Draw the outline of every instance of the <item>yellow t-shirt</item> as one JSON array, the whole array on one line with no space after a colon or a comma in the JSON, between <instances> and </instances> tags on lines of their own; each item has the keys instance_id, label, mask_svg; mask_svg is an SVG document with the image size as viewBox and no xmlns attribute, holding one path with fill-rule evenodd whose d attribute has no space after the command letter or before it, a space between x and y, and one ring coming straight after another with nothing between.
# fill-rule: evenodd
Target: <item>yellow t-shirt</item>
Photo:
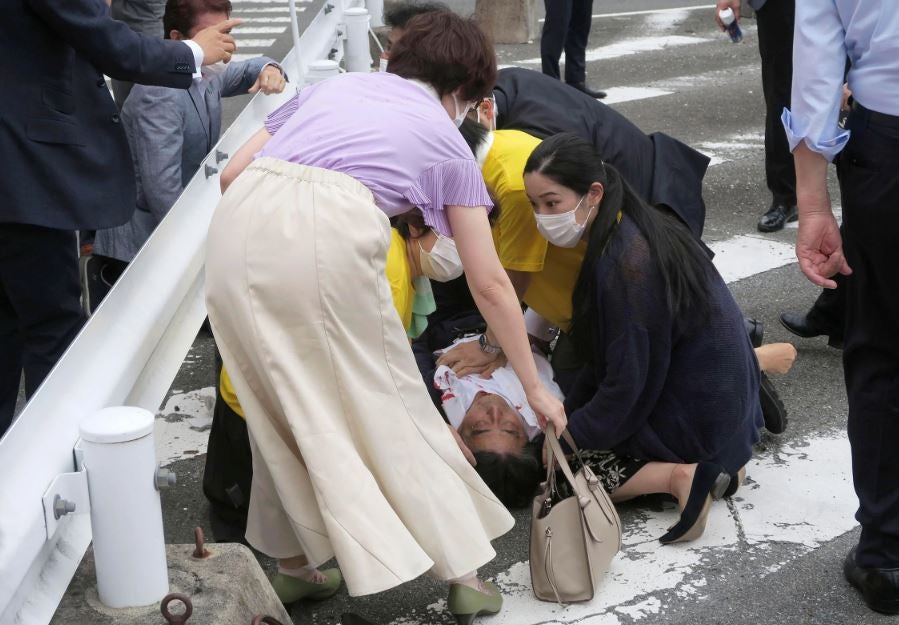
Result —
<instances>
[{"instance_id":1,"label":"yellow t-shirt","mask_svg":"<svg viewBox=\"0 0 899 625\"><path fill-rule=\"evenodd\" d=\"M401 318L404 329L408 330L411 325L415 292L411 279L411 270L406 252L406 243L395 227L391 232L391 242L387 254L385 273L390 287L395 307ZM229 407L241 417L245 417L226 369L222 367L218 389L222 398Z\"/></svg>"},{"instance_id":2,"label":"yellow t-shirt","mask_svg":"<svg viewBox=\"0 0 899 625\"><path fill-rule=\"evenodd\" d=\"M495 132L492 146L486 156L482 169L484 179L499 208L499 216L493 228L493 236L499 258L504 268L534 274L525 296L525 304L553 324L563 329L569 328L572 315L571 298L587 247L585 240L573 248L562 248L548 243L538 230L532 207L525 192L523 173L526 160L541 141L519 130L501 130Z\"/></svg>"}]
</instances>

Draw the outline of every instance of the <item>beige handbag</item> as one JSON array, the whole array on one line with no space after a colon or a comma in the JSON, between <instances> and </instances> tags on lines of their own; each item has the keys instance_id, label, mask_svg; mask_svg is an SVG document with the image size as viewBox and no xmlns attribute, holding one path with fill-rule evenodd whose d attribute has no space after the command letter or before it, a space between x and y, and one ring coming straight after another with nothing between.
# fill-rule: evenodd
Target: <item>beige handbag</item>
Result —
<instances>
[{"instance_id":1,"label":"beige handbag","mask_svg":"<svg viewBox=\"0 0 899 625\"><path fill-rule=\"evenodd\" d=\"M579 450L567 430L562 435L578 459L577 472L573 473L564 455L553 428L550 424L546 429L547 451L547 477L533 503L530 542L530 568L533 589L537 599L561 603L587 601L593 598L599 581L607 571L611 562L621 545L621 526L619 517L608 495L597 478L581 459ZM571 487L572 496L562 498L556 483L556 464Z\"/></svg>"}]
</instances>

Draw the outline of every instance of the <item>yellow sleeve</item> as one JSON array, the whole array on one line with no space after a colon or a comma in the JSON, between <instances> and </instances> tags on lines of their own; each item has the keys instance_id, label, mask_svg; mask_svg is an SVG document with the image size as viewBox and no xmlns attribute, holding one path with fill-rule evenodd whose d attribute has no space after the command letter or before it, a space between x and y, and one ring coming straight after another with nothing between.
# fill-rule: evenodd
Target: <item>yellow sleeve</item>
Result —
<instances>
[{"instance_id":1,"label":"yellow sleeve","mask_svg":"<svg viewBox=\"0 0 899 625\"><path fill-rule=\"evenodd\" d=\"M219 392L222 398L229 407L242 418L246 418L232 385L230 378L225 367L222 366L219 383Z\"/></svg>"},{"instance_id":2,"label":"yellow sleeve","mask_svg":"<svg viewBox=\"0 0 899 625\"><path fill-rule=\"evenodd\" d=\"M391 289L394 305L406 330L410 327L412 319L413 298L414 294L411 282L411 276L406 251L405 241L396 229L391 229L391 243L387 253L386 266L386 276Z\"/></svg>"},{"instance_id":3,"label":"yellow sleeve","mask_svg":"<svg viewBox=\"0 0 899 625\"><path fill-rule=\"evenodd\" d=\"M496 131L494 135L494 142L483 165L483 174L488 187L493 191L499 214L494 226L494 241L501 264L505 269L527 272L540 272L543 268L548 244L537 229L532 207L525 191L523 180L523 171L528 158L540 141L520 131Z\"/></svg>"}]
</instances>

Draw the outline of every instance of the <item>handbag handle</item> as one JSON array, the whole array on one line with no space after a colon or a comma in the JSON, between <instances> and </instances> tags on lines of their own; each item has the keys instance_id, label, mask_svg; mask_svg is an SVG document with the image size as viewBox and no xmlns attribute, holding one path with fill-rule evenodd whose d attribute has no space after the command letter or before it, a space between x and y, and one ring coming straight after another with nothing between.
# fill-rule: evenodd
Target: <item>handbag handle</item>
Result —
<instances>
[{"instance_id":1,"label":"handbag handle","mask_svg":"<svg viewBox=\"0 0 899 625\"><path fill-rule=\"evenodd\" d=\"M573 474L559 443L558 439L555 434L555 429L552 424L548 424L546 430L546 439L548 446L547 469L547 482L554 484L554 463L558 465L566 479L571 486L572 490L579 499L586 496L579 491ZM573 439L566 429L562 434L566 441L578 456L579 460L583 463L580 459L579 451Z\"/></svg>"}]
</instances>

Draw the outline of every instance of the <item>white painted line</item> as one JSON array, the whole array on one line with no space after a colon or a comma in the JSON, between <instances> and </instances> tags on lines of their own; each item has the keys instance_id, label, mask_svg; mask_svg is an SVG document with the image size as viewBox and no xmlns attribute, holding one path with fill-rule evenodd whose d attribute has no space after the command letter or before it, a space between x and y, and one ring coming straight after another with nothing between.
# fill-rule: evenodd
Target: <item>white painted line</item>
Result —
<instances>
[{"instance_id":1,"label":"white painted line","mask_svg":"<svg viewBox=\"0 0 899 625\"><path fill-rule=\"evenodd\" d=\"M274 44L276 40L275 38L269 39L247 39L235 38L236 44L238 49L247 48L267 48Z\"/></svg>"},{"instance_id":2,"label":"white painted line","mask_svg":"<svg viewBox=\"0 0 899 625\"><path fill-rule=\"evenodd\" d=\"M697 44L712 41L706 38L676 35L669 36L646 37L623 40L615 43L591 49L586 52L586 61L590 62L627 56L645 52L650 52L664 50L672 47ZM541 58L537 57L521 60L514 64L541 64ZM563 53L562 60L566 57Z\"/></svg>"},{"instance_id":3,"label":"white painted line","mask_svg":"<svg viewBox=\"0 0 899 625\"><path fill-rule=\"evenodd\" d=\"M248 53L244 54L238 53L232 55L232 61L243 61L252 59L257 58L264 55L260 53Z\"/></svg>"},{"instance_id":4,"label":"white painted line","mask_svg":"<svg viewBox=\"0 0 899 625\"><path fill-rule=\"evenodd\" d=\"M250 17L241 15L240 18L244 20L244 23L290 23L290 17ZM303 7L298 10L305 10L305 7Z\"/></svg>"},{"instance_id":5,"label":"white painted line","mask_svg":"<svg viewBox=\"0 0 899 625\"><path fill-rule=\"evenodd\" d=\"M707 244L715 254L713 262L724 280L729 283L760 273L796 262L795 250L793 245L752 235L742 235L729 239Z\"/></svg>"},{"instance_id":6,"label":"white painted line","mask_svg":"<svg viewBox=\"0 0 899 625\"><path fill-rule=\"evenodd\" d=\"M701 10L708 10L712 9L717 5L712 4L708 5L679 7L663 9L644 10L625 12L598 14L592 14L593 19L613 17L622 17L644 15L674 12ZM542 18L538 20L541 24L546 20Z\"/></svg>"},{"instance_id":7,"label":"white painted line","mask_svg":"<svg viewBox=\"0 0 899 625\"><path fill-rule=\"evenodd\" d=\"M764 136L761 132L755 133L733 135L724 141L700 142L693 147L711 159L709 167L715 166L731 161L762 154L764 149Z\"/></svg>"},{"instance_id":8,"label":"white painted line","mask_svg":"<svg viewBox=\"0 0 899 625\"><path fill-rule=\"evenodd\" d=\"M671 94L673 92L659 89L642 87L612 87L605 89L607 96L600 101L608 105L647 99Z\"/></svg>"},{"instance_id":9,"label":"white painted line","mask_svg":"<svg viewBox=\"0 0 899 625\"><path fill-rule=\"evenodd\" d=\"M235 36L269 34L279 34L284 32L287 30L287 26L264 26L260 27L240 27L232 30L231 34Z\"/></svg>"},{"instance_id":10,"label":"white painted line","mask_svg":"<svg viewBox=\"0 0 899 625\"><path fill-rule=\"evenodd\" d=\"M216 396L216 388L206 387L194 391L173 394L159 412L155 420L155 440L157 460L163 465L206 453Z\"/></svg>"}]
</instances>

